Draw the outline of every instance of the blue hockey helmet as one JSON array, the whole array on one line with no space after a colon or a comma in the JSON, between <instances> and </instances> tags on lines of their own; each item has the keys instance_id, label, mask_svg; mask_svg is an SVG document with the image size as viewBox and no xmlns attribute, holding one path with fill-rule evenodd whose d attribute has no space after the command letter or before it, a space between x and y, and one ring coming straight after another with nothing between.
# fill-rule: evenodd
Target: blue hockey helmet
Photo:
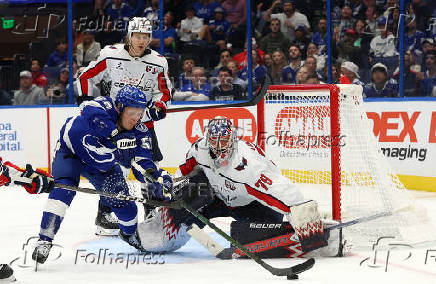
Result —
<instances>
[{"instance_id":1,"label":"blue hockey helmet","mask_svg":"<svg viewBox=\"0 0 436 284\"><path fill-rule=\"evenodd\" d=\"M133 86L126 85L119 90L116 96L115 103L116 106L118 106L120 111L123 111L124 107L132 107L145 109L149 103L147 97L145 93L139 89Z\"/></svg>"}]
</instances>

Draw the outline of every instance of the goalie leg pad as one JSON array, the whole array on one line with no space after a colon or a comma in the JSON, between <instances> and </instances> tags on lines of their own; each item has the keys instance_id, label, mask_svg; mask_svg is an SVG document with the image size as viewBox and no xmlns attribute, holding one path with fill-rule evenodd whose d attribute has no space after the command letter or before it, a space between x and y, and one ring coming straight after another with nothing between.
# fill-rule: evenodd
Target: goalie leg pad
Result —
<instances>
[{"instance_id":1,"label":"goalie leg pad","mask_svg":"<svg viewBox=\"0 0 436 284\"><path fill-rule=\"evenodd\" d=\"M295 229L301 244L302 249L306 252L314 250L328 245L327 241L328 237L325 236L324 231L324 226L319 213L317 204L314 200L310 200L304 203L296 205L290 207L290 212L287 217Z\"/></svg>"}]
</instances>

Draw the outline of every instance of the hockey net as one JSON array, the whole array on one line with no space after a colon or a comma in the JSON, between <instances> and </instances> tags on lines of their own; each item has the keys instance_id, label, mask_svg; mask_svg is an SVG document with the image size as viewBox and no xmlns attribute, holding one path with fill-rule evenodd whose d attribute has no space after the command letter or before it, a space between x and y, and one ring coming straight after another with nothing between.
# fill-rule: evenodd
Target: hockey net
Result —
<instances>
[{"instance_id":1,"label":"hockey net","mask_svg":"<svg viewBox=\"0 0 436 284\"><path fill-rule=\"evenodd\" d=\"M317 200L322 213L326 216L343 222L380 213L393 213L390 216L348 227L344 232L358 246L369 246L380 237L391 237L414 244L435 240L434 230L429 230L425 211L416 207L410 192L406 189L392 170L381 152L373 133L371 124L362 108L362 87L357 85L304 85L287 86L270 86L264 101L258 106L259 126L258 144L264 146L266 154L282 169L282 174L299 185L306 198Z\"/></svg>"}]
</instances>

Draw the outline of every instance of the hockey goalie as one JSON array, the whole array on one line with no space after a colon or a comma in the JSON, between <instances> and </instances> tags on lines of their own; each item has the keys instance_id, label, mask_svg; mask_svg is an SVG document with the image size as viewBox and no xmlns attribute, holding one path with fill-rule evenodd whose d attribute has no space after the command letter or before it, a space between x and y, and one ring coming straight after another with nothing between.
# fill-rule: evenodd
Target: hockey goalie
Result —
<instances>
[{"instance_id":1,"label":"hockey goalie","mask_svg":"<svg viewBox=\"0 0 436 284\"><path fill-rule=\"evenodd\" d=\"M339 238L338 230L330 231L323 227L334 223L321 220L315 200L305 200L298 188L282 175L274 163L266 158L263 151L253 144L238 139L237 132L229 119L224 117L216 117L208 124L204 137L193 143L186 156L186 160L179 168L176 174L177 179L189 178L189 182L180 187L176 193L178 198L182 198L203 215L210 219L218 217L231 217L236 220L231 227L231 236L262 257L296 257L313 255L333 256L342 254L344 241ZM242 252L232 248L225 249L221 247L202 231L204 224L186 210L161 207L155 210L152 215L139 225L138 229L144 249L154 252L167 252L176 250L185 244L191 236L205 246L212 253L221 259L241 256ZM283 222L284 217L289 222Z\"/></svg>"}]
</instances>

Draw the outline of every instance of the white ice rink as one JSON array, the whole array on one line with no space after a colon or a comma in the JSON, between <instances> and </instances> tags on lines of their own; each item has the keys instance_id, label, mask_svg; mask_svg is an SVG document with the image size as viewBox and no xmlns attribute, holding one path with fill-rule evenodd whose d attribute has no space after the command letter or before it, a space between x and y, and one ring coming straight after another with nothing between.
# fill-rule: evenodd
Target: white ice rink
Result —
<instances>
[{"instance_id":1,"label":"white ice rink","mask_svg":"<svg viewBox=\"0 0 436 284\"><path fill-rule=\"evenodd\" d=\"M200 283L205 284L222 283L285 283L287 278L274 276L251 260L217 260L195 241L191 239L186 246L174 253L156 257L151 260L146 257L145 262L166 262L162 264L145 264L142 259L132 264L127 265L125 256L136 251L116 238L95 237L94 232L94 223L98 197L79 193L68 211L64 221L54 243L60 246L52 249L51 256L44 265L39 265L35 273L35 263L31 261L32 244L35 240L30 240L30 244L26 245L27 239L38 234L41 215L47 195L30 195L17 187L0 187L0 263L9 263L14 260L12 264L18 283L46 284L57 283L63 284L102 283L178 283ZM370 249L366 250L353 251L350 256L342 258L325 258L317 259L314 268L301 274L297 283L366 283L404 283L413 284L436 283L436 242L420 246L411 247L391 240L385 240L385 247L390 247L389 258L387 262L387 249L377 250L377 260L374 264L375 251ZM436 193L416 193L417 201L426 207L434 225L436 225ZM273 259L265 261L276 267L286 267L302 262L298 259ZM221 229L229 230L229 219L213 220ZM116 262L113 258L111 265L109 257L103 258L103 249L106 249L106 255L121 253L121 258ZM97 265L98 254L101 249L100 258ZM220 239L223 244L228 244Z\"/></svg>"}]
</instances>

